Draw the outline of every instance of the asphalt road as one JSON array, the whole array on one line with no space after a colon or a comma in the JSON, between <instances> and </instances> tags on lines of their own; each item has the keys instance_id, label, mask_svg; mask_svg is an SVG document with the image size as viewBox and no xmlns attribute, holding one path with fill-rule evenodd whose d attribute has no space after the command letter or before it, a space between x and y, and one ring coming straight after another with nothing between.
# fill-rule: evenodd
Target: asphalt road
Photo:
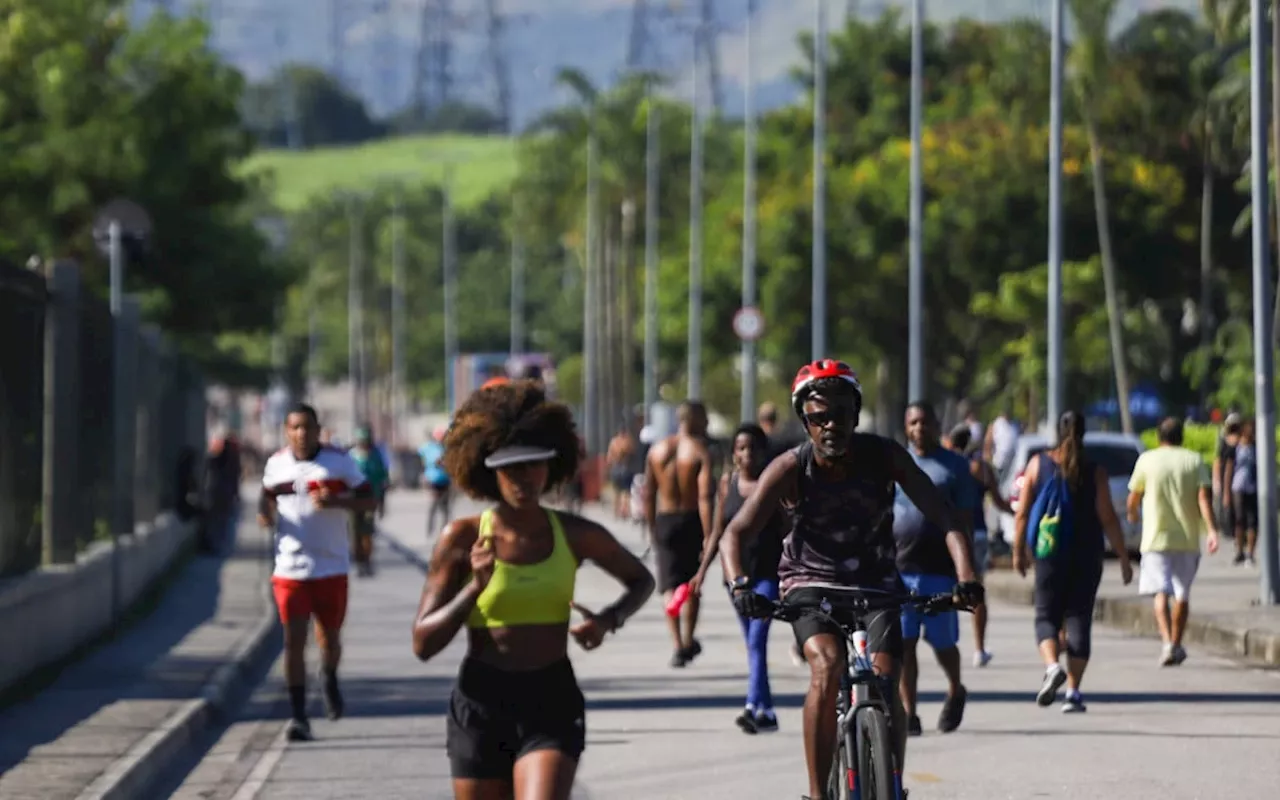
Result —
<instances>
[{"instance_id":1,"label":"asphalt road","mask_svg":"<svg viewBox=\"0 0 1280 800\"><path fill-rule=\"evenodd\" d=\"M921 713L926 732L909 744L906 782L913 800L1027 800L1031 798L1124 798L1128 800L1184 800L1275 797L1280 778L1280 674L1257 671L1195 651L1181 668L1158 668L1158 643L1096 628L1093 663L1084 686L1089 713L1071 716L1033 704L1041 670L1034 648L1030 610L997 604L992 611L990 646L996 657L985 670L968 667L973 643L967 619L962 623L969 706L961 730L945 736L934 731L944 681L926 653L921 679ZM742 798L746 800L800 797L806 790L799 725L807 674L788 659L789 629L774 626L770 659L782 730L775 734L747 737L732 725L745 691L745 658L738 625L726 598L708 592L700 636L706 652L684 671L666 666L671 650L658 602L652 601L627 627L592 655L573 648L574 663L588 700L588 748L582 760L575 799L586 800ZM419 663L410 652L409 628L421 588L423 574L384 539L378 543L379 575L354 582L343 671L348 716L334 724L323 719L316 699L315 742L285 745L280 734L285 713L277 664L243 710L171 796L187 800L451 798L442 716L465 637L428 664ZM394 495L384 526L395 538L425 554L424 500L417 494ZM579 575L578 598L590 607L603 606L617 594L610 580L590 566ZM634 528L618 525L619 538L638 551L643 547Z\"/></svg>"}]
</instances>

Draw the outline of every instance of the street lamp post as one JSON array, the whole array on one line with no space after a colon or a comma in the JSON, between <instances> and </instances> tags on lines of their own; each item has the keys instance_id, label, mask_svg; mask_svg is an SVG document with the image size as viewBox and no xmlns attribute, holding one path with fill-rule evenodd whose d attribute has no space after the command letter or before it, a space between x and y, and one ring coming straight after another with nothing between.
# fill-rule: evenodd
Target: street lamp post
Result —
<instances>
[{"instance_id":1,"label":"street lamp post","mask_svg":"<svg viewBox=\"0 0 1280 800\"><path fill-rule=\"evenodd\" d=\"M1262 566L1260 584L1261 604L1280 605L1280 554L1277 541L1276 464L1273 357L1271 331L1270 276L1267 195L1269 190L1267 143L1269 116L1267 105L1267 4L1261 0L1250 0L1251 75L1251 163L1255 385L1258 510L1258 540L1261 546Z\"/></svg>"},{"instance_id":2,"label":"street lamp post","mask_svg":"<svg viewBox=\"0 0 1280 800\"><path fill-rule=\"evenodd\" d=\"M660 113L658 101L650 85L648 102L646 144L645 258L644 314L645 318L644 364L644 400L646 425L652 422L653 407L658 401L657 375L658 363L658 318L657 295L659 275L659 196L660 186L659 151Z\"/></svg>"},{"instance_id":3,"label":"street lamp post","mask_svg":"<svg viewBox=\"0 0 1280 800\"><path fill-rule=\"evenodd\" d=\"M689 280L687 396L691 399L701 399L702 315L703 287L702 282L703 233L702 228L703 204L703 137L700 84L703 56L703 26L699 25L694 37L694 67L693 74L691 136Z\"/></svg>"},{"instance_id":4,"label":"street lamp post","mask_svg":"<svg viewBox=\"0 0 1280 800\"><path fill-rule=\"evenodd\" d=\"M1051 88L1050 111L1049 178L1048 281L1047 294L1047 412L1051 428L1055 426L1064 406L1062 243L1062 216L1063 198L1062 175L1063 127L1063 73L1065 53L1064 14L1065 0L1053 0L1051 24Z\"/></svg>"},{"instance_id":5,"label":"street lamp post","mask_svg":"<svg viewBox=\"0 0 1280 800\"><path fill-rule=\"evenodd\" d=\"M811 357L815 360L825 357L827 345L827 307L826 300L827 286L825 217L826 211L825 120L827 85L827 17L826 0L816 0L816 17L813 64L815 79L813 117L813 162L812 277L811 307L812 323Z\"/></svg>"},{"instance_id":6,"label":"street lamp post","mask_svg":"<svg viewBox=\"0 0 1280 800\"><path fill-rule=\"evenodd\" d=\"M912 401L925 398L924 359L924 324L923 295L924 287L923 248L923 192L922 153L924 44L923 39L924 15L924 0L913 0L911 26L910 132L911 140L909 210L909 322L908 393Z\"/></svg>"},{"instance_id":7,"label":"street lamp post","mask_svg":"<svg viewBox=\"0 0 1280 800\"><path fill-rule=\"evenodd\" d=\"M746 39L746 72L744 94L744 115L745 119L742 277L742 305L745 309L756 304L757 286L756 240L757 236L756 195L756 150L757 122L755 110L754 17L757 4L755 0L747 0ZM742 377L740 419L745 420L751 419L756 405L757 362L756 344L753 337L744 337L741 346Z\"/></svg>"}]
</instances>

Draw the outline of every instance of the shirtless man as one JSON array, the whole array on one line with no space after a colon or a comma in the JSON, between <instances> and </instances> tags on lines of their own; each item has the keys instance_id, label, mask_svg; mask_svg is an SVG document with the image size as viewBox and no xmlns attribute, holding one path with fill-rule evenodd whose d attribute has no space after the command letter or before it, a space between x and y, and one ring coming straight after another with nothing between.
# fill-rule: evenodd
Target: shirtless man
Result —
<instances>
[{"instance_id":1,"label":"shirtless man","mask_svg":"<svg viewBox=\"0 0 1280 800\"><path fill-rule=\"evenodd\" d=\"M646 458L644 488L644 511L656 559L658 587L668 602L677 587L691 580L699 568L702 549L712 530L715 487L712 458L705 440L708 419L705 407L698 401L687 401L679 407L679 429L677 434L655 443ZM701 652L701 646L693 636L699 610L699 597L690 595L678 619L667 618L675 647L671 667L684 667Z\"/></svg>"}]
</instances>

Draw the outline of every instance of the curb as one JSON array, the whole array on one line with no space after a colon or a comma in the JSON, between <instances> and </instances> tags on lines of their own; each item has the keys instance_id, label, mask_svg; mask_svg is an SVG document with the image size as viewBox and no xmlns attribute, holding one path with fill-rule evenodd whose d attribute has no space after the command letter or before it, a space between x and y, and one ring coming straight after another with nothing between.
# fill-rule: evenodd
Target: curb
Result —
<instances>
[{"instance_id":1,"label":"curb","mask_svg":"<svg viewBox=\"0 0 1280 800\"><path fill-rule=\"evenodd\" d=\"M1231 629L1212 620L1198 619L1193 616L1188 622L1184 638L1188 641L1236 658L1245 659L1268 666L1280 666L1280 635L1271 632L1245 628ZM1122 598L1101 596L1095 601L1094 620L1135 635L1151 638L1159 638L1160 634L1149 602L1144 598ZM1018 605L1034 605L1034 599L1031 586L1012 585L997 581L987 581L986 594L995 599Z\"/></svg>"},{"instance_id":2,"label":"curb","mask_svg":"<svg viewBox=\"0 0 1280 800\"><path fill-rule=\"evenodd\" d=\"M78 796L76 800L124 800L147 796L149 788L192 746L199 741L201 734L228 712L231 700L248 686L251 675L262 667L262 662L274 656L280 645L280 624L274 612L262 616L251 631L234 650L228 662L220 666L201 691L200 696L186 702L160 725L133 746Z\"/></svg>"}]
</instances>

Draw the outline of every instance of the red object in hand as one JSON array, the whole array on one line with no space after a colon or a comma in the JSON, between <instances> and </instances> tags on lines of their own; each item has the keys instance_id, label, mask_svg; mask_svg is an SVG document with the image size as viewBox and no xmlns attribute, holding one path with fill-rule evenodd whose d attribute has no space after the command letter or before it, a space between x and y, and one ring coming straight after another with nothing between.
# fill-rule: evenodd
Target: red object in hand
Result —
<instances>
[{"instance_id":1,"label":"red object in hand","mask_svg":"<svg viewBox=\"0 0 1280 800\"><path fill-rule=\"evenodd\" d=\"M676 588L670 600L667 604L665 609L666 613L669 617L674 618L678 616L682 607L687 601L691 593L690 587L688 583L684 583Z\"/></svg>"},{"instance_id":2,"label":"red object in hand","mask_svg":"<svg viewBox=\"0 0 1280 800\"><path fill-rule=\"evenodd\" d=\"M326 488L331 495L338 495L346 492L349 488L346 482L340 479L326 479L321 481L309 481L307 485L308 492L317 490L322 487Z\"/></svg>"}]
</instances>

